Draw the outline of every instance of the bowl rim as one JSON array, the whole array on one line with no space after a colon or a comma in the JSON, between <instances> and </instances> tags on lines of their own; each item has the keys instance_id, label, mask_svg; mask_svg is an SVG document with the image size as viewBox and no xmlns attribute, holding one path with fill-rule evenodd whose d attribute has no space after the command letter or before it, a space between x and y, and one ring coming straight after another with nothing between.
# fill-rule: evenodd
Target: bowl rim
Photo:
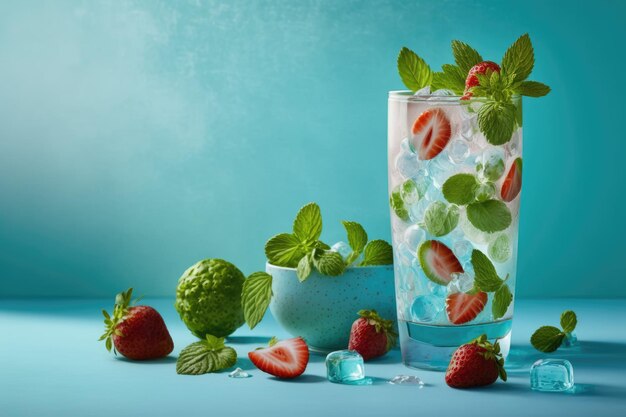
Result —
<instances>
[{"instance_id":1,"label":"bowl rim","mask_svg":"<svg viewBox=\"0 0 626 417\"><path fill-rule=\"evenodd\" d=\"M388 264L384 265L378 265L356 266L351 266L345 269L347 270L353 270L376 269L384 269L393 268L395 264ZM266 260L266 268L270 267L278 270L293 271L295 272L298 268L278 266L273 264Z\"/></svg>"}]
</instances>

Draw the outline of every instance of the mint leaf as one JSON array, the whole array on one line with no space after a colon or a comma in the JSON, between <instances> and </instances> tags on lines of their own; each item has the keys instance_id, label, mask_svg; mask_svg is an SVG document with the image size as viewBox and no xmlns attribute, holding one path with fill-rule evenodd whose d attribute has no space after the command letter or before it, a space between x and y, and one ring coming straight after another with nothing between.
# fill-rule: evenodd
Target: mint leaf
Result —
<instances>
[{"instance_id":1,"label":"mint leaf","mask_svg":"<svg viewBox=\"0 0 626 417\"><path fill-rule=\"evenodd\" d=\"M244 282L242 290L242 304L245 320L251 330L261 321L269 305L273 294L272 289L272 276L264 272L255 272L248 277Z\"/></svg>"},{"instance_id":2,"label":"mint leaf","mask_svg":"<svg viewBox=\"0 0 626 417\"><path fill-rule=\"evenodd\" d=\"M448 206L444 203L440 201L435 201L429 205L424 214L424 221L426 228L429 232L431 234L438 237L443 236L449 233L457 226L459 218L459 211L457 205L452 205Z\"/></svg>"},{"instance_id":3,"label":"mint leaf","mask_svg":"<svg viewBox=\"0 0 626 417\"><path fill-rule=\"evenodd\" d=\"M313 263L312 258L312 254L310 253L301 258L297 267L296 273L299 280L301 282L305 281L310 275L312 271L312 267Z\"/></svg>"},{"instance_id":4,"label":"mint leaf","mask_svg":"<svg viewBox=\"0 0 626 417\"><path fill-rule=\"evenodd\" d=\"M346 267L343 257L339 253L332 251L327 251L315 250L313 253L313 263L315 267L321 274L329 276L337 276L342 274Z\"/></svg>"},{"instance_id":5,"label":"mint leaf","mask_svg":"<svg viewBox=\"0 0 626 417\"><path fill-rule=\"evenodd\" d=\"M327 244L323 242L318 240L313 244L313 248L323 249L325 250L329 250L331 247Z\"/></svg>"},{"instance_id":6,"label":"mint leaf","mask_svg":"<svg viewBox=\"0 0 626 417\"><path fill-rule=\"evenodd\" d=\"M433 73L433 79L431 85L432 90L435 91L441 89L448 89L461 96L464 92L467 73L463 73L457 66L449 64L444 64L442 67L442 71Z\"/></svg>"},{"instance_id":7,"label":"mint leaf","mask_svg":"<svg viewBox=\"0 0 626 417\"><path fill-rule=\"evenodd\" d=\"M491 233L505 229L510 225L512 220L510 211L504 203L498 200L487 200L485 201L472 203L467 206L467 217L471 224L480 230L486 232Z\"/></svg>"},{"instance_id":8,"label":"mint leaf","mask_svg":"<svg viewBox=\"0 0 626 417\"><path fill-rule=\"evenodd\" d=\"M494 319L498 319L504 316L508 308L512 301L513 297L509 288L508 285L504 284L495 292L492 304L492 312Z\"/></svg>"},{"instance_id":9,"label":"mint leaf","mask_svg":"<svg viewBox=\"0 0 626 417\"><path fill-rule=\"evenodd\" d=\"M360 266L377 265L384 265L393 264L393 252L392 248L390 244L383 240L371 240L366 246L364 252L364 258L360 265Z\"/></svg>"},{"instance_id":10,"label":"mint leaf","mask_svg":"<svg viewBox=\"0 0 626 417\"><path fill-rule=\"evenodd\" d=\"M456 40L452 41L452 49L456 64L459 68L466 76L470 69L475 65L483 61L483 59L479 53L466 43Z\"/></svg>"},{"instance_id":11,"label":"mint leaf","mask_svg":"<svg viewBox=\"0 0 626 417\"><path fill-rule=\"evenodd\" d=\"M306 248L302 246L300 240L295 235L284 233L270 238L265 245L265 253L269 263L276 266L289 267L293 268L297 266L299 261L307 252Z\"/></svg>"},{"instance_id":12,"label":"mint leaf","mask_svg":"<svg viewBox=\"0 0 626 417\"><path fill-rule=\"evenodd\" d=\"M505 53L501 63L502 72L506 74L515 74L515 81L520 82L526 79L532 71L534 64L534 52L530 38L528 34L524 34L511 45Z\"/></svg>"},{"instance_id":13,"label":"mint leaf","mask_svg":"<svg viewBox=\"0 0 626 417\"><path fill-rule=\"evenodd\" d=\"M534 97L541 97L547 95L551 91L550 87L542 83L534 81L524 81L515 89L517 93L525 96Z\"/></svg>"},{"instance_id":14,"label":"mint leaf","mask_svg":"<svg viewBox=\"0 0 626 417\"><path fill-rule=\"evenodd\" d=\"M409 221L409 213L405 206L404 202L401 195L400 191L393 191L390 196L390 205L395 214L403 221Z\"/></svg>"},{"instance_id":15,"label":"mint leaf","mask_svg":"<svg viewBox=\"0 0 626 417\"><path fill-rule=\"evenodd\" d=\"M548 353L554 351L560 347L563 341L565 334L555 327L551 326L543 326L536 330L531 337L531 344L539 351Z\"/></svg>"},{"instance_id":16,"label":"mint leaf","mask_svg":"<svg viewBox=\"0 0 626 417\"><path fill-rule=\"evenodd\" d=\"M475 283L479 289L485 292L490 292L497 291L502 286L503 282L498 276L494 266L487 256L478 249L473 249L471 257L471 261L475 274Z\"/></svg>"},{"instance_id":17,"label":"mint leaf","mask_svg":"<svg viewBox=\"0 0 626 417\"><path fill-rule=\"evenodd\" d=\"M432 73L430 68L423 59L419 57L416 53L405 47L403 47L400 52L397 61L398 71L403 82L407 88L413 92L415 92L431 83L432 77Z\"/></svg>"},{"instance_id":18,"label":"mint leaf","mask_svg":"<svg viewBox=\"0 0 626 417\"><path fill-rule=\"evenodd\" d=\"M311 243L317 241L321 235L322 231L322 220L320 208L316 203L309 203L300 209L294 221L293 230L294 235L303 243Z\"/></svg>"},{"instance_id":19,"label":"mint leaf","mask_svg":"<svg viewBox=\"0 0 626 417\"><path fill-rule=\"evenodd\" d=\"M564 333L569 333L573 332L576 327L577 323L577 317L575 313L571 310L567 310L562 313L560 319L560 323Z\"/></svg>"},{"instance_id":20,"label":"mint leaf","mask_svg":"<svg viewBox=\"0 0 626 417\"><path fill-rule=\"evenodd\" d=\"M237 353L233 348L224 346L224 338L217 338L208 334L206 339L198 342L192 343L181 351L176 364L176 370L178 374L197 375L214 372L231 367L237 362Z\"/></svg>"},{"instance_id":21,"label":"mint leaf","mask_svg":"<svg viewBox=\"0 0 626 417\"><path fill-rule=\"evenodd\" d=\"M346 221L342 221L345 229L346 229L348 241L353 251L346 261L348 265L358 258L360 254L364 249L367 243L368 239L367 233L364 229L360 224L356 222Z\"/></svg>"},{"instance_id":22,"label":"mint leaf","mask_svg":"<svg viewBox=\"0 0 626 417\"><path fill-rule=\"evenodd\" d=\"M485 136L488 142L493 145L501 145L506 143L511 139L516 123L516 115L517 109L515 105L509 101L505 102L492 100L488 100L478 109L478 124L481 131Z\"/></svg>"},{"instance_id":23,"label":"mint leaf","mask_svg":"<svg viewBox=\"0 0 626 417\"><path fill-rule=\"evenodd\" d=\"M448 202L460 205L465 205L474 201L475 190L478 185L478 182L475 176L471 174L457 174L447 179L443 185L442 190L444 196Z\"/></svg>"}]
</instances>

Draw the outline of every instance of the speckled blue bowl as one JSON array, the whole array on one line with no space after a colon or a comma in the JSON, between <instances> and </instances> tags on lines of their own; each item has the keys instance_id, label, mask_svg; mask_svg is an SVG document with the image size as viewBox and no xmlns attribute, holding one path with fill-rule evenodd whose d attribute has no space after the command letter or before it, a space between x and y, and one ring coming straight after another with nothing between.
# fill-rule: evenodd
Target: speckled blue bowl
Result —
<instances>
[{"instance_id":1,"label":"speckled blue bowl","mask_svg":"<svg viewBox=\"0 0 626 417\"><path fill-rule=\"evenodd\" d=\"M299 282L294 268L277 267L268 263L265 270L273 277L272 286L273 294L270 309L277 322L293 336L303 336L312 350L329 351L347 348L351 325L358 317L357 312L362 309L375 309L383 318L396 320L396 314L393 265L348 268L341 276L333 277L324 276L314 271L306 281Z\"/></svg>"}]
</instances>

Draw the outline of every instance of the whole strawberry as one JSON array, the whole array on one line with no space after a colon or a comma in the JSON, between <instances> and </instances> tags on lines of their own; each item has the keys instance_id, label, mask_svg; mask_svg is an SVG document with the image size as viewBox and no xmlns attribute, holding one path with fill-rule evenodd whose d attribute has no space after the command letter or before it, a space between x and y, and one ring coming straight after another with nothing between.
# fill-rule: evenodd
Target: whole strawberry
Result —
<instances>
[{"instance_id":1,"label":"whole strawberry","mask_svg":"<svg viewBox=\"0 0 626 417\"><path fill-rule=\"evenodd\" d=\"M147 306L130 306L132 291L132 287L128 291L117 294L112 317L104 310L102 311L105 319L105 332L99 340L106 340L106 347L109 352L112 347L116 355L118 351L124 356L133 360L145 360L161 358L166 356L173 351L173 342L162 317L154 308Z\"/></svg>"},{"instance_id":2,"label":"whole strawberry","mask_svg":"<svg viewBox=\"0 0 626 417\"><path fill-rule=\"evenodd\" d=\"M488 341L486 335L484 334L471 342L461 346L455 351L449 364L445 377L445 381L450 387L457 388L464 388L489 385L493 383L500 377L504 381L508 380L504 367L504 360L500 352L500 347L497 341L494 346Z\"/></svg>"},{"instance_id":3,"label":"whole strawberry","mask_svg":"<svg viewBox=\"0 0 626 417\"><path fill-rule=\"evenodd\" d=\"M490 61L484 61L475 65L469 70L467 78L466 78L464 94L462 98L464 100L471 98L473 94L470 90L473 87L480 85L477 73L482 75L494 72L500 73L501 70L499 65L494 62Z\"/></svg>"},{"instance_id":4,"label":"whole strawberry","mask_svg":"<svg viewBox=\"0 0 626 417\"><path fill-rule=\"evenodd\" d=\"M361 317L354 322L351 329L348 348L359 353L365 360L384 355L394 346L395 346L397 335L393 328L393 321L382 319L375 310L360 310L358 313Z\"/></svg>"}]
</instances>

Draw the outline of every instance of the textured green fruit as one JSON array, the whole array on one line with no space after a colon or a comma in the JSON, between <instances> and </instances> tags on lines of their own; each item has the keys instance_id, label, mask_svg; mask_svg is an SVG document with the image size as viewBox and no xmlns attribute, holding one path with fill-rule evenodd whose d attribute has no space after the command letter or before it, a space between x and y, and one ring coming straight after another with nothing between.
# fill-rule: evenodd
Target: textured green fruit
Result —
<instances>
[{"instance_id":1,"label":"textured green fruit","mask_svg":"<svg viewBox=\"0 0 626 417\"><path fill-rule=\"evenodd\" d=\"M208 334L218 337L225 337L231 334L244 323L244 318L241 297L242 288L245 278L242 272L234 265L226 261L218 259L206 259L197 263L185 271L179 280L176 295L175 307L184 323L193 334L203 340Z\"/></svg>"}]
</instances>

